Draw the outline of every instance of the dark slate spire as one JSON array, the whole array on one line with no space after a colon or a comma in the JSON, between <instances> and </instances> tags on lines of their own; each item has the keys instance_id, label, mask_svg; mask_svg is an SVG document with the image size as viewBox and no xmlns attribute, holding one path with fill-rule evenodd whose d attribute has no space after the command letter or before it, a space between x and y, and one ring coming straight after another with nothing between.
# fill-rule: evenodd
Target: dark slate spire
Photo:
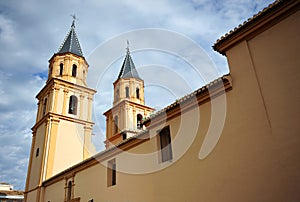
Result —
<instances>
[{"instance_id":1,"label":"dark slate spire","mask_svg":"<svg viewBox=\"0 0 300 202\"><path fill-rule=\"evenodd\" d=\"M75 32L75 16L73 16L73 21L71 27L71 28L63 42L58 51L58 53L72 53L83 57L83 54L80 46L79 41Z\"/></svg>"},{"instance_id":2,"label":"dark slate spire","mask_svg":"<svg viewBox=\"0 0 300 202\"><path fill-rule=\"evenodd\" d=\"M129 43L127 39L127 51L122 67L118 77L118 79L123 78L133 78L142 79L139 76L134 64L130 55L129 47Z\"/></svg>"}]
</instances>

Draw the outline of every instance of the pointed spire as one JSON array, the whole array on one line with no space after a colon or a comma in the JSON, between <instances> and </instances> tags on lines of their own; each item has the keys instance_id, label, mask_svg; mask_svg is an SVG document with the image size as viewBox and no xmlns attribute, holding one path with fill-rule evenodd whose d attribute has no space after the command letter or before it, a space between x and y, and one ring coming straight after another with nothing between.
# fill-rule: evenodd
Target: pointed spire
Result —
<instances>
[{"instance_id":1,"label":"pointed spire","mask_svg":"<svg viewBox=\"0 0 300 202\"><path fill-rule=\"evenodd\" d=\"M83 57L83 55L75 30L75 20L78 20L75 15L71 15L73 18L72 24L70 30L67 35L63 42L58 51L58 53L72 53Z\"/></svg>"},{"instance_id":2,"label":"pointed spire","mask_svg":"<svg viewBox=\"0 0 300 202\"><path fill-rule=\"evenodd\" d=\"M122 66L119 74L118 79L123 78L135 78L142 79L139 76L134 64L130 55L129 45L129 41L127 39L127 42L126 55Z\"/></svg>"}]
</instances>

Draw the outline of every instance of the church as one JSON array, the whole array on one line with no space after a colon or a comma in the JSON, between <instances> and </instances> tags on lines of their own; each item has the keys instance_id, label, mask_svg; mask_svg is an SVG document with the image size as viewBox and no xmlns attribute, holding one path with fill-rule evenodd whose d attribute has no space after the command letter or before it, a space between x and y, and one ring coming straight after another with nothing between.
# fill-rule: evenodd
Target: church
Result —
<instances>
[{"instance_id":1,"label":"church","mask_svg":"<svg viewBox=\"0 0 300 202\"><path fill-rule=\"evenodd\" d=\"M45 85L37 95L38 105L36 122L32 129L32 142L24 197L27 202L105 202L200 201L299 201L300 177L299 145L300 117L299 45L300 27L300 0L282 1L278 0L219 39L213 46L214 50L227 57L230 73L222 76L179 99L157 112L150 106L145 106L144 84L128 48L116 80L113 84L114 96L112 107L104 113L106 120L106 131L105 150L95 154L91 139L94 124L92 120L92 107L96 91L88 86L86 81L90 67L83 54L76 34L74 20L66 37L58 51L49 60L48 78Z\"/></svg>"}]
</instances>

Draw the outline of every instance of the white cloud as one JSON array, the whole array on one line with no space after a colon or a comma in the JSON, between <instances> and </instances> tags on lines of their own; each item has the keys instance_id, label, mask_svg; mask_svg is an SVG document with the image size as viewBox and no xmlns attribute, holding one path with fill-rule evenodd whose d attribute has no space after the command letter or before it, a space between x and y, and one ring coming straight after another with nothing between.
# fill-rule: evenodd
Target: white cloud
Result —
<instances>
[{"instance_id":1,"label":"white cloud","mask_svg":"<svg viewBox=\"0 0 300 202\"><path fill-rule=\"evenodd\" d=\"M13 46L16 42L18 40L15 36L14 23L9 19L5 18L5 16L1 15L0 16L0 43L3 45L8 46Z\"/></svg>"}]
</instances>

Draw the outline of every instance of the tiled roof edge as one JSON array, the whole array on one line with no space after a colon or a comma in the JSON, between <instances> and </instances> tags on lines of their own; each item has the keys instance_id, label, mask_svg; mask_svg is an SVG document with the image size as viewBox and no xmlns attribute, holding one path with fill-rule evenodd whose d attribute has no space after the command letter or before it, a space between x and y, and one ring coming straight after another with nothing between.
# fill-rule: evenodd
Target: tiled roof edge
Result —
<instances>
[{"instance_id":1,"label":"tiled roof edge","mask_svg":"<svg viewBox=\"0 0 300 202\"><path fill-rule=\"evenodd\" d=\"M218 82L223 82L224 79L228 79L226 77L230 76L230 74L225 74L227 75L224 75L201 87L193 92L182 97L176 100L176 101L162 109L151 115L144 120L143 123L145 123L158 116L163 113L164 113L168 110L170 110L183 103L187 101L195 96L200 94L201 93L205 91L209 88L215 86L213 85L220 83Z\"/></svg>"},{"instance_id":2,"label":"tiled roof edge","mask_svg":"<svg viewBox=\"0 0 300 202\"><path fill-rule=\"evenodd\" d=\"M232 37L239 32L263 17L269 13L270 12L282 5L283 3L288 2L293 2L290 0L277 0L270 4L262 10L257 13L250 18L249 18L241 24L240 24L236 27L228 32L224 35L222 36L214 43L213 48L216 51L224 55L224 52L220 51L218 46L219 46L228 39Z\"/></svg>"}]
</instances>

